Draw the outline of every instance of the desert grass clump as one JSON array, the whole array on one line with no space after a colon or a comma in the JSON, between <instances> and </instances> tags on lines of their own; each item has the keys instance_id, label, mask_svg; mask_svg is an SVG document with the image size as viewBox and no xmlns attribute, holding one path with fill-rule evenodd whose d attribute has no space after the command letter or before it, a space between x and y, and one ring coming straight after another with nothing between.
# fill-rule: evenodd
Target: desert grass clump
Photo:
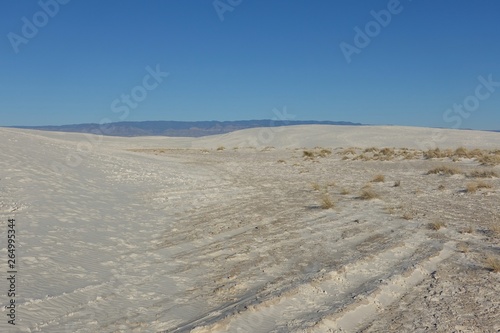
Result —
<instances>
[{"instance_id":1,"label":"desert grass clump","mask_svg":"<svg viewBox=\"0 0 500 333\"><path fill-rule=\"evenodd\" d=\"M456 247L457 250L462 253L466 253L469 252L469 244L465 242L461 242L457 244Z\"/></svg>"},{"instance_id":2,"label":"desert grass clump","mask_svg":"<svg viewBox=\"0 0 500 333\"><path fill-rule=\"evenodd\" d=\"M445 190L445 185L441 184L438 186L438 190L442 191Z\"/></svg>"},{"instance_id":3,"label":"desert grass clump","mask_svg":"<svg viewBox=\"0 0 500 333\"><path fill-rule=\"evenodd\" d=\"M332 151L328 149L323 148L318 152L318 156L323 157L325 157L333 153L332 152Z\"/></svg>"},{"instance_id":4,"label":"desert grass clump","mask_svg":"<svg viewBox=\"0 0 500 333\"><path fill-rule=\"evenodd\" d=\"M492 185L481 181L477 182L468 183L466 186L466 192L470 193L474 193L478 190L484 188L492 188Z\"/></svg>"},{"instance_id":5,"label":"desert grass clump","mask_svg":"<svg viewBox=\"0 0 500 333\"><path fill-rule=\"evenodd\" d=\"M223 146L219 146L217 149L217 151L221 151L225 150L225 147Z\"/></svg>"},{"instance_id":6,"label":"desert grass clump","mask_svg":"<svg viewBox=\"0 0 500 333\"><path fill-rule=\"evenodd\" d=\"M341 195L346 195L350 194L350 191L346 188L345 187L341 189L340 192Z\"/></svg>"},{"instance_id":7,"label":"desert grass clump","mask_svg":"<svg viewBox=\"0 0 500 333\"><path fill-rule=\"evenodd\" d=\"M499 177L497 173L495 171L491 170L475 170L471 172L467 175L467 176L471 178L490 178Z\"/></svg>"},{"instance_id":8,"label":"desert grass clump","mask_svg":"<svg viewBox=\"0 0 500 333\"><path fill-rule=\"evenodd\" d=\"M363 200L369 200L377 198L379 198L379 195L369 187L366 187L361 190L361 192L359 198Z\"/></svg>"},{"instance_id":9,"label":"desert grass clump","mask_svg":"<svg viewBox=\"0 0 500 333\"><path fill-rule=\"evenodd\" d=\"M401 183L400 179L399 181L398 179L396 182L395 180L393 187L400 187Z\"/></svg>"},{"instance_id":10,"label":"desert grass clump","mask_svg":"<svg viewBox=\"0 0 500 333\"><path fill-rule=\"evenodd\" d=\"M489 153L491 154L486 154L480 157L476 158L478 162L482 164L482 165L491 166L500 165L500 154L493 154Z\"/></svg>"},{"instance_id":11,"label":"desert grass clump","mask_svg":"<svg viewBox=\"0 0 500 333\"><path fill-rule=\"evenodd\" d=\"M351 148L346 148L339 153L342 155L356 155L356 149L353 147L349 147Z\"/></svg>"},{"instance_id":12,"label":"desert grass clump","mask_svg":"<svg viewBox=\"0 0 500 333\"><path fill-rule=\"evenodd\" d=\"M318 191L322 190L321 189L320 185L317 183L312 183L311 186L313 189L313 190Z\"/></svg>"},{"instance_id":13,"label":"desert grass clump","mask_svg":"<svg viewBox=\"0 0 500 333\"><path fill-rule=\"evenodd\" d=\"M381 174L379 174L375 176L371 181L372 182L384 182L385 180L385 176Z\"/></svg>"},{"instance_id":14,"label":"desert grass clump","mask_svg":"<svg viewBox=\"0 0 500 333\"><path fill-rule=\"evenodd\" d=\"M402 217L402 218L406 220L410 220L414 219L414 214L408 211L404 213Z\"/></svg>"},{"instance_id":15,"label":"desert grass clump","mask_svg":"<svg viewBox=\"0 0 500 333\"><path fill-rule=\"evenodd\" d=\"M286 163L286 161L282 159L278 160L277 163L287 164Z\"/></svg>"},{"instance_id":16,"label":"desert grass clump","mask_svg":"<svg viewBox=\"0 0 500 333\"><path fill-rule=\"evenodd\" d=\"M474 228L470 226L465 227L462 231L461 229L460 233L465 234L470 234L474 233Z\"/></svg>"},{"instance_id":17,"label":"desert grass clump","mask_svg":"<svg viewBox=\"0 0 500 333\"><path fill-rule=\"evenodd\" d=\"M362 152L369 153L375 153L380 151L381 150L375 147L371 147L364 149L364 151Z\"/></svg>"},{"instance_id":18,"label":"desert grass clump","mask_svg":"<svg viewBox=\"0 0 500 333\"><path fill-rule=\"evenodd\" d=\"M500 236L500 224L495 220L494 219L494 224L488 229L495 235Z\"/></svg>"},{"instance_id":19,"label":"desert grass clump","mask_svg":"<svg viewBox=\"0 0 500 333\"><path fill-rule=\"evenodd\" d=\"M428 224L428 227L429 229L437 231L446 226L446 224L444 222L440 221L433 221Z\"/></svg>"},{"instance_id":20,"label":"desert grass clump","mask_svg":"<svg viewBox=\"0 0 500 333\"><path fill-rule=\"evenodd\" d=\"M303 157L309 159L314 159L315 156L313 151L308 150L304 150L303 153Z\"/></svg>"},{"instance_id":21,"label":"desert grass clump","mask_svg":"<svg viewBox=\"0 0 500 333\"><path fill-rule=\"evenodd\" d=\"M463 172L459 169L454 167L444 166L440 166L438 167L437 167L428 171L427 174L427 175L434 174L445 175L449 175L462 174Z\"/></svg>"},{"instance_id":22,"label":"desert grass clump","mask_svg":"<svg viewBox=\"0 0 500 333\"><path fill-rule=\"evenodd\" d=\"M500 259L492 255L488 255L484 261L484 263L487 269L495 273L496 273L500 272Z\"/></svg>"},{"instance_id":23,"label":"desert grass clump","mask_svg":"<svg viewBox=\"0 0 500 333\"><path fill-rule=\"evenodd\" d=\"M320 207L323 209L330 209L334 207L334 204L329 194L327 193L323 193L320 199Z\"/></svg>"},{"instance_id":24,"label":"desert grass clump","mask_svg":"<svg viewBox=\"0 0 500 333\"><path fill-rule=\"evenodd\" d=\"M461 158L465 158L469 157L469 151L464 147L458 147L454 152L454 156L460 157Z\"/></svg>"}]
</instances>

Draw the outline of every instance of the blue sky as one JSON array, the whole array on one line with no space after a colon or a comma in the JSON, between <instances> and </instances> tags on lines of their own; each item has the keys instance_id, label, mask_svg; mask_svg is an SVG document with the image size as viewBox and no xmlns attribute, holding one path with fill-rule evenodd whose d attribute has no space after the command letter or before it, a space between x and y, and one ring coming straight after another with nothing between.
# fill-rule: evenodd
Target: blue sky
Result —
<instances>
[{"instance_id":1,"label":"blue sky","mask_svg":"<svg viewBox=\"0 0 500 333\"><path fill-rule=\"evenodd\" d=\"M222 120L267 119L275 117L273 109L284 110L298 120L341 120L365 123L458 128L500 129L500 2L494 0L472 1L393 0L387 1L320 0L316 1L222 0L133 1L59 0L23 1L8 0L0 4L0 125L53 125L107 121L176 120ZM150 75L151 71L160 71L156 79Z\"/></svg>"}]
</instances>

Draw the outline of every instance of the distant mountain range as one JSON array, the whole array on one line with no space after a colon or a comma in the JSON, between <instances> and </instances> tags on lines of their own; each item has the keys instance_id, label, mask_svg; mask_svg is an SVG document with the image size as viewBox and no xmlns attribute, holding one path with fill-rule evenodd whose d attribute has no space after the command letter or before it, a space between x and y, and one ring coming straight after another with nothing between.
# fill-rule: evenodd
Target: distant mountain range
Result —
<instances>
[{"instance_id":1,"label":"distant mountain range","mask_svg":"<svg viewBox=\"0 0 500 333\"><path fill-rule=\"evenodd\" d=\"M128 137L143 136L160 136L183 137L197 137L227 133L238 130L259 127L272 127L296 125L325 124L323 125L361 125L363 124L340 121L314 121L272 120L268 119L266 120L219 121L194 121L190 122L178 121L153 121L131 122L118 122L101 125L92 123L88 124L79 124L55 126L10 126L15 128L51 131L105 134L103 135Z\"/></svg>"}]
</instances>

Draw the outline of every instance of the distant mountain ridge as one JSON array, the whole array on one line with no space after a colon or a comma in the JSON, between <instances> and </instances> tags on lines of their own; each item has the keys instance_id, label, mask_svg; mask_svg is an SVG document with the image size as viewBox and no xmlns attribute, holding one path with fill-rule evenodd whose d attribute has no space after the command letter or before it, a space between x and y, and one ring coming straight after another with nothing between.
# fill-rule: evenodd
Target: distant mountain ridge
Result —
<instances>
[{"instance_id":1,"label":"distant mountain ridge","mask_svg":"<svg viewBox=\"0 0 500 333\"><path fill-rule=\"evenodd\" d=\"M52 126L9 126L13 128L30 129L49 131L54 131L84 133L94 133L112 136L132 137L141 136L160 136L183 137L197 137L227 133L239 130L260 127L272 127L298 125L310 125L314 124L331 125L343 125L360 126L364 124L341 121L319 121L307 120L303 121L293 120L277 120L265 119L263 120L220 121L151 121L129 122L120 122L110 123L102 125L93 123Z\"/></svg>"}]
</instances>

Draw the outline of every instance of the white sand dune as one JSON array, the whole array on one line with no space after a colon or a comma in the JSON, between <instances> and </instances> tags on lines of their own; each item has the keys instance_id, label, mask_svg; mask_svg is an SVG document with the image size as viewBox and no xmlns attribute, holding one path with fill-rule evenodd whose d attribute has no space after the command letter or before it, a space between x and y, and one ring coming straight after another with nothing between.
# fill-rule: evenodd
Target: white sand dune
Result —
<instances>
[{"instance_id":1,"label":"white sand dune","mask_svg":"<svg viewBox=\"0 0 500 333\"><path fill-rule=\"evenodd\" d=\"M3 221L15 217L17 242L16 326L8 325L5 306L1 309L0 332L400 332L497 332L500 328L500 274L491 272L484 266L485 255L499 256L500 178L485 179L492 187L468 194L463 190L472 180L463 175L446 176L425 174L430 168L446 163L466 171L487 169L500 173L500 166L483 167L473 159L412 160L372 161L342 160L339 147L458 148L500 149L500 133L404 127L307 126L243 130L223 135L200 138L137 137L124 138L0 128L0 215ZM371 184L379 199L359 200L359 190L377 174L385 174L385 182ZM334 153L323 158L303 159L301 148L326 147ZM0 245L4 258L0 262L0 273L7 274L7 229L5 221L0 234ZM321 191L328 191L336 206L332 209L319 209ZM447 226L437 231L427 228L428 222L443 221ZM2 278L1 304L7 304L7 280ZM310 183L318 183L323 189L315 192ZM473 233L462 232L468 226ZM402 186L392 186L399 179Z\"/></svg>"}]
</instances>

